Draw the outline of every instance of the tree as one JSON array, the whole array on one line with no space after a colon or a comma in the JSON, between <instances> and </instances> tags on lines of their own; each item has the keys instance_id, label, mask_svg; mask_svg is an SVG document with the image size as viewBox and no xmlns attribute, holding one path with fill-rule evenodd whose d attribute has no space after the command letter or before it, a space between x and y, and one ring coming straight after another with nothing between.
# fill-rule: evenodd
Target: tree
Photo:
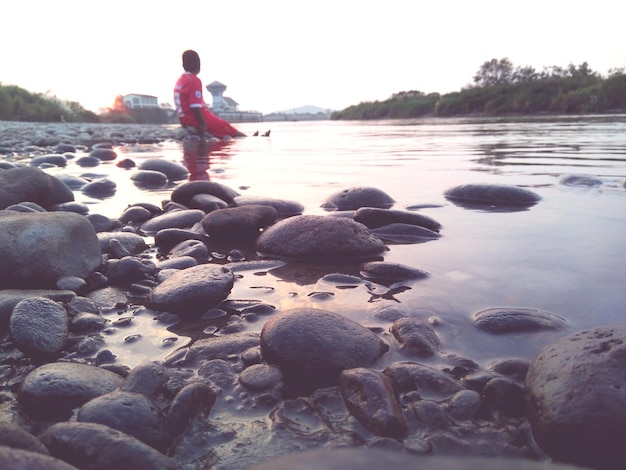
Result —
<instances>
[{"instance_id":1,"label":"tree","mask_svg":"<svg viewBox=\"0 0 626 470\"><path fill-rule=\"evenodd\" d=\"M513 63L507 58L505 58L498 60L494 58L483 63L478 71L473 78L475 84L480 87L501 85L513 83Z\"/></svg>"}]
</instances>

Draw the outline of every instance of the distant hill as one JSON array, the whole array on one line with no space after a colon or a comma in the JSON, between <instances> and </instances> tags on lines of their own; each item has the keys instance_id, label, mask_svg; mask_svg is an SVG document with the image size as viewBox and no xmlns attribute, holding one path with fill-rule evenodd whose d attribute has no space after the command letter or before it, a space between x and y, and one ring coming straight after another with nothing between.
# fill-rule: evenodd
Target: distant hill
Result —
<instances>
[{"instance_id":1,"label":"distant hill","mask_svg":"<svg viewBox=\"0 0 626 470\"><path fill-rule=\"evenodd\" d=\"M311 105L306 105L295 108L285 110L277 111L271 114L319 114L317 113L329 114L334 111L331 109L326 109Z\"/></svg>"}]
</instances>

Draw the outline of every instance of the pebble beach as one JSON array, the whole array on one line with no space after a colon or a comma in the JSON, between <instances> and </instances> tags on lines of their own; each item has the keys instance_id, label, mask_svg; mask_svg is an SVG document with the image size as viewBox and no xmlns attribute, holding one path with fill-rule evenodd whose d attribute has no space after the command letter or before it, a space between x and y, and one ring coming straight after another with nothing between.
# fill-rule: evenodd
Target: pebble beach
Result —
<instances>
[{"instance_id":1,"label":"pebble beach","mask_svg":"<svg viewBox=\"0 0 626 470\"><path fill-rule=\"evenodd\" d=\"M446 322L434 312L406 312L395 298L431 275L426 269L384 259L390 245L433 243L444 235L446 226L420 211L396 208L393 196L374 186L350 186L325 195L324 213L308 213L298 199L273 195L249 196L242 189L214 179L192 178L184 159L199 144L176 126L0 123L0 463L37 462L38 468L259 468L362 468L365 462L414 468L619 468L624 456L622 440L626 426L623 364L626 324L621 321L575 331L559 314L528 307L494 307L475 312L472 328L488 336L560 334L532 359L512 355L487 363L455 348L443 333ZM529 209L543 200L536 191L511 184L465 184L449 188L444 197L452 204L514 212ZM77 198L106 199L120 182L96 173L102 163L133 169L128 175L140 189L158 194L161 203L127 200L116 216L99 214ZM344 312L326 308L326 298L360 294L377 305L372 314L377 323L356 321ZM151 149L164 143L181 148L179 161L145 157L139 164L123 156L122 148ZM271 296L294 297L294 308L283 309L266 300ZM288 286L284 292L264 280L272 275ZM295 301L296 297L309 299L309 306ZM312 286L304 295L300 286Z\"/></svg>"}]
</instances>

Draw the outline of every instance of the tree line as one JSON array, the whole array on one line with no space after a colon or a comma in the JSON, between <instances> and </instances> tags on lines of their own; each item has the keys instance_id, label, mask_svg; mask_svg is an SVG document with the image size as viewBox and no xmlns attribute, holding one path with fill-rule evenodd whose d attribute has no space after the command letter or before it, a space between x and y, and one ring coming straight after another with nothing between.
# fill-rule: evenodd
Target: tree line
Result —
<instances>
[{"instance_id":1,"label":"tree line","mask_svg":"<svg viewBox=\"0 0 626 470\"><path fill-rule=\"evenodd\" d=\"M138 109L131 109L126 107L121 96L116 97L114 106L99 114L94 113L84 108L77 102L61 100L48 94L33 93L14 85L4 85L0 84L0 121L51 122L133 123L144 124L164 124L173 122L171 112L164 108Z\"/></svg>"},{"instance_id":2,"label":"tree line","mask_svg":"<svg viewBox=\"0 0 626 470\"><path fill-rule=\"evenodd\" d=\"M446 94L432 93L428 94L418 91L407 91L396 93L385 101L363 102L332 114L331 119L359 120L415 118L429 116L447 117L469 115L481 115L494 116L524 114L576 114L622 112L626 111L626 75L623 68L609 70L608 76L604 77L590 68L586 61L579 65L570 64L566 67L552 66L539 71L529 66L517 67L507 58L490 60L483 63L473 77L473 83L460 91Z\"/></svg>"}]
</instances>

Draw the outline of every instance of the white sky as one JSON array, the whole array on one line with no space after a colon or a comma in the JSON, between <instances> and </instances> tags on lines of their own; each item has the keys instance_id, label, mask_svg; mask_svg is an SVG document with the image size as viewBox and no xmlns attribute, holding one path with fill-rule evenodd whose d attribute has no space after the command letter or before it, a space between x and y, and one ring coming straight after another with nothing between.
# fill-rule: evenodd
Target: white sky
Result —
<instances>
[{"instance_id":1,"label":"white sky","mask_svg":"<svg viewBox=\"0 0 626 470\"><path fill-rule=\"evenodd\" d=\"M156 95L161 103L172 103L172 87L182 71L181 52L195 48L203 62L199 76L205 85L216 79L229 87L225 93L237 101L241 110L255 110L267 113L310 104L324 108L341 109L364 101L383 100L400 91L419 90L428 93L458 91L470 82L483 61L507 57L517 66L533 65L540 72L544 66L588 63L593 70L605 75L609 68L626 67L626 37L623 33L623 14L618 2L611 0L584 2L549 0L516 2L480 0L375 0L177 0L107 0L99 3L85 0L14 0L2 3L0 34L0 84L19 86L33 92L49 93L65 100L77 101L92 111L112 105L115 95L133 93ZM210 94L205 90L205 99L211 103Z\"/></svg>"}]
</instances>

